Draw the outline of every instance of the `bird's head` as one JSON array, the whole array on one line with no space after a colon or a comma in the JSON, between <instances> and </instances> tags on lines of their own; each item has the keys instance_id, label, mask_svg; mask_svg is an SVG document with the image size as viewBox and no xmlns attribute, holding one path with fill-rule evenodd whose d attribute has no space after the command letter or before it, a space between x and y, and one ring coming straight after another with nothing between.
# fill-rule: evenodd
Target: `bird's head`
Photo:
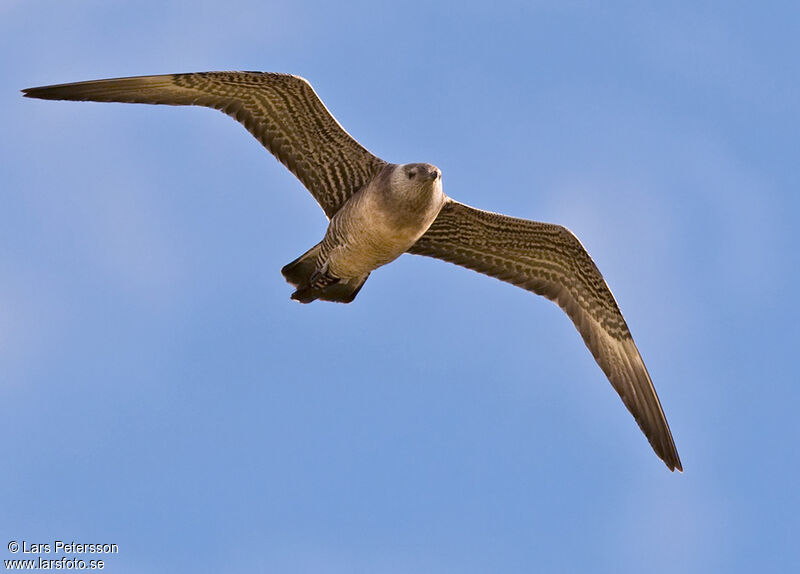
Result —
<instances>
[{"instance_id":1,"label":"bird's head","mask_svg":"<svg viewBox=\"0 0 800 574\"><path fill-rule=\"evenodd\" d=\"M441 171L436 166L426 163L412 163L399 165L394 175L399 179L404 180L404 183L419 186L429 183L435 184L441 181Z\"/></svg>"},{"instance_id":2,"label":"bird's head","mask_svg":"<svg viewBox=\"0 0 800 574\"><path fill-rule=\"evenodd\" d=\"M391 174L391 181L390 188L394 197L404 202L416 203L427 202L441 194L442 190L442 183L441 172L436 166L425 163L411 163L397 165Z\"/></svg>"}]
</instances>

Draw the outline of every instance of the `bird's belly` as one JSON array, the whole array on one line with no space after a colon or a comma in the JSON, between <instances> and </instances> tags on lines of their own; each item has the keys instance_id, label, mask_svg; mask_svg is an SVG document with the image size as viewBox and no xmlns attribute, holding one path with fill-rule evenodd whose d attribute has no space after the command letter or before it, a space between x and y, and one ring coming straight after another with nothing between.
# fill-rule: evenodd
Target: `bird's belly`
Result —
<instances>
[{"instance_id":1,"label":"bird's belly","mask_svg":"<svg viewBox=\"0 0 800 574\"><path fill-rule=\"evenodd\" d=\"M358 277L392 261L408 250L427 230L438 214L445 197L440 193L430 201L415 209L400 209L395 205L383 203L378 193L371 194L366 190L353 197L331 221L326 238L332 246L327 259L330 271L336 276L342 278Z\"/></svg>"},{"instance_id":2,"label":"bird's belly","mask_svg":"<svg viewBox=\"0 0 800 574\"><path fill-rule=\"evenodd\" d=\"M381 226L373 226L362 230L358 233L353 233L331 251L329 259L329 268L335 276L343 278L358 277L394 260L410 248L425 231L385 228Z\"/></svg>"}]
</instances>

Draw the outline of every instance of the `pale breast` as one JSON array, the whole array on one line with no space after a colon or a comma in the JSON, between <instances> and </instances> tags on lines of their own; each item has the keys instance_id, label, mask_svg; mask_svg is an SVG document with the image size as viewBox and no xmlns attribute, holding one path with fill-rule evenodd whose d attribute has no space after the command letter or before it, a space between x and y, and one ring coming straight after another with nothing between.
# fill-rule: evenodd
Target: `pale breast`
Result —
<instances>
[{"instance_id":1,"label":"pale breast","mask_svg":"<svg viewBox=\"0 0 800 574\"><path fill-rule=\"evenodd\" d=\"M373 186L369 186L353 196L332 219L323 244L330 249L328 257L329 270L339 277L358 277L392 261L408 250L424 233L432 223L444 202L444 196L439 185L429 191L427 200L412 202L388 195L385 191Z\"/></svg>"}]
</instances>

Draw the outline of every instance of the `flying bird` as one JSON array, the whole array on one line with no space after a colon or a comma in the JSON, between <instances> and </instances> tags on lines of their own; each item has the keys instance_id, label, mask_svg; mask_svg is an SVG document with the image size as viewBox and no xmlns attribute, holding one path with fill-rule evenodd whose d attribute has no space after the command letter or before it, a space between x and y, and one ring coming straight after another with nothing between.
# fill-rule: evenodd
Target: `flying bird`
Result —
<instances>
[{"instance_id":1,"label":"flying bird","mask_svg":"<svg viewBox=\"0 0 800 574\"><path fill-rule=\"evenodd\" d=\"M295 289L291 298L304 303L320 300L348 303L353 301L372 271L406 253L434 257L505 281L554 301L568 314L593 356L657 453L670 470L683 470L665 415L646 367L612 293L592 259L577 238L563 226L515 218L470 207L443 194L440 169L428 163L392 164L372 154L343 129L305 79L294 75L256 72L208 72L98 80L24 89L24 96L42 99L202 106L217 109L237 120L301 181L323 209L330 221L322 241L282 269L282 274Z\"/></svg>"}]
</instances>

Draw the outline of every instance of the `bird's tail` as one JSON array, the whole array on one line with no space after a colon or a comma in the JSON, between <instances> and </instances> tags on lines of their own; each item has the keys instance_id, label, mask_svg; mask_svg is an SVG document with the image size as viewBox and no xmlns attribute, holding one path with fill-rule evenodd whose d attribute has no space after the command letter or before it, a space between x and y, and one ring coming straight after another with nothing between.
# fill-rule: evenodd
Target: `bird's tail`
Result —
<instances>
[{"instance_id":1,"label":"bird's tail","mask_svg":"<svg viewBox=\"0 0 800 574\"><path fill-rule=\"evenodd\" d=\"M286 280L296 288L291 298L302 303L309 303L317 299L334 302L347 303L353 301L368 277L369 273L359 277L349 279L327 278L321 277L311 282L311 277L318 274L319 264L318 257L321 244L317 244L297 259L283 267L281 271Z\"/></svg>"}]
</instances>

